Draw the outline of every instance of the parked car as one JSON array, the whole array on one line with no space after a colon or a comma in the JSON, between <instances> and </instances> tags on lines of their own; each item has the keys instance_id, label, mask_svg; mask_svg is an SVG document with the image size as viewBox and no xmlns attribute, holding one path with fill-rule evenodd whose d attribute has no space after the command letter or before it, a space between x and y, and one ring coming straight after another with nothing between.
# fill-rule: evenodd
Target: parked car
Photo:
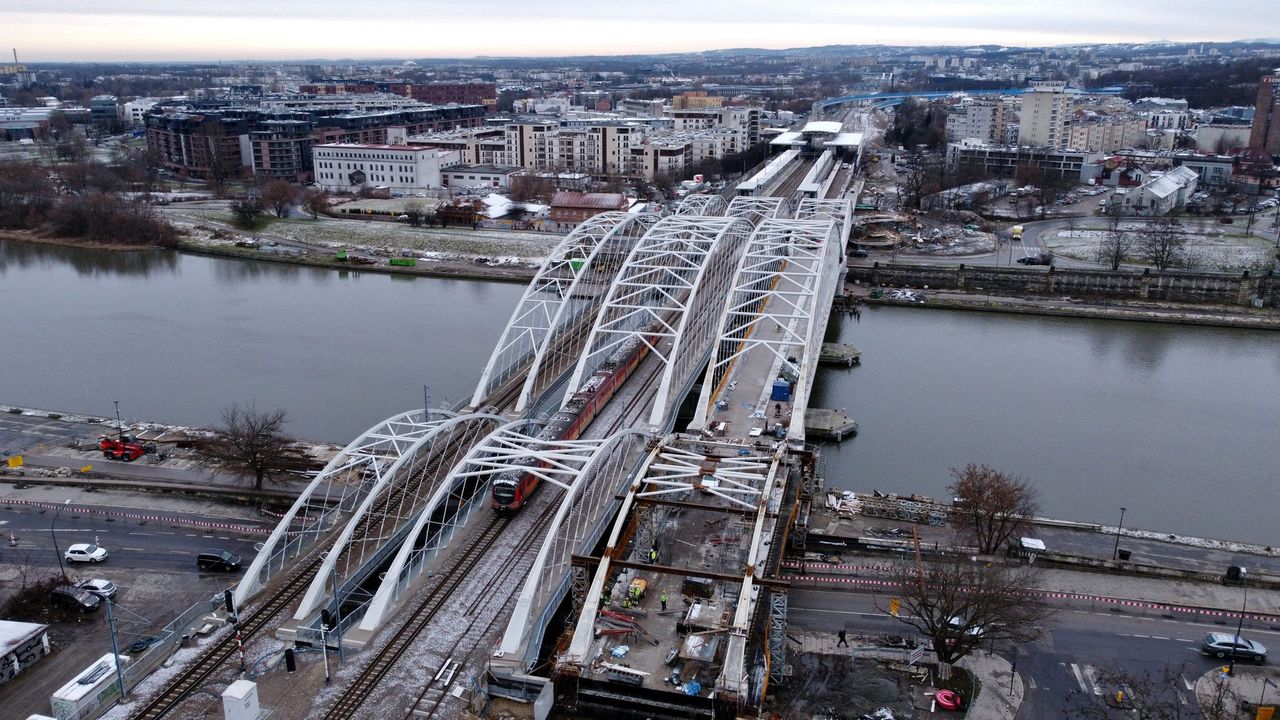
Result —
<instances>
[{"instance_id":1,"label":"parked car","mask_svg":"<svg viewBox=\"0 0 1280 720\"><path fill-rule=\"evenodd\" d=\"M869 255L866 250L858 249L853 250L848 254L852 257L861 258L867 258Z\"/></svg>"},{"instance_id":2,"label":"parked car","mask_svg":"<svg viewBox=\"0 0 1280 720\"><path fill-rule=\"evenodd\" d=\"M117 592L117 586L109 580L101 578L94 578L79 582L75 586L101 598L106 599L113 598Z\"/></svg>"},{"instance_id":3,"label":"parked car","mask_svg":"<svg viewBox=\"0 0 1280 720\"><path fill-rule=\"evenodd\" d=\"M62 585L54 588L51 592L50 598L53 603L65 609L78 610L84 612L90 612L96 610L103 601L98 596L83 589L69 585Z\"/></svg>"},{"instance_id":4,"label":"parked car","mask_svg":"<svg viewBox=\"0 0 1280 720\"><path fill-rule=\"evenodd\" d=\"M197 557L197 566L202 571L220 571L229 572L238 570L241 566L242 560L240 556L225 550L216 549L206 549L200 552Z\"/></svg>"},{"instance_id":5,"label":"parked car","mask_svg":"<svg viewBox=\"0 0 1280 720\"><path fill-rule=\"evenodd\" d=\"M1219 658L1223 658L1233 655L1238 658L1251 659L1260 664L1266 662L1267 649L1259 643L1239 636L1223 633L1208 633L1202 641L1201 652Z\"/></svg>"},{"instance_id":6,"label":"parked car","mask_svg":"<svg viewBox=\"0 0 1280 720\"><path fill-rule=\"evenodd\" d=\"M64 554L64 558L69 562L87 562L93 564L99 563L105 561L108 557L108 551L103 547L90 543L77 543L69 546Z\"/></svg>"}]
</instances>

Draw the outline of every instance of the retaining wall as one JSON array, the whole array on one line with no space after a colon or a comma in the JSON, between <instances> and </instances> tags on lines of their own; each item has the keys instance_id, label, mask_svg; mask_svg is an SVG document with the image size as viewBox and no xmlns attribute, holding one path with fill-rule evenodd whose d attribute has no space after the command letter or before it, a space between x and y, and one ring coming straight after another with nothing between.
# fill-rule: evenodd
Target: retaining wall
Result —
<instances>
[{"instance_id":1,"label":"retaining wall","mask_svg":"<svg viewBox=\"0 0 1280 720\"><path fill-rule=\"evenodd\" d=\"M1123 300L1146 300L1189 303L1248 306L1280 307L1280 285L1273 271L1265 274L1255 274L1245 271L1239 275L1146 270L1141 272L1076 269L1063 269L1052 265L1048 269L953 266L883 265L877 262L870 266L855 266L848 269L846 280L863 284L920 287L924 285L937 289L1022 295L1090 297Z\"/></svg>"}]
</instances>

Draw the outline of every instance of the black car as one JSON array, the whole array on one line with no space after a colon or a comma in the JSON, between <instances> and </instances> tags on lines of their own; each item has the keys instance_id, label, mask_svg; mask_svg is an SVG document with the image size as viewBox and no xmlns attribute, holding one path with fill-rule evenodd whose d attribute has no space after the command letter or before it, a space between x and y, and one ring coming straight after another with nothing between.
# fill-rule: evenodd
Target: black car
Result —
<instances>
[{"instance_id":1,"label":"black car","mask_svg":"<svg viewBox=\"0 0 1280 720\"><path fill-rule=\"evenodd\" d=\"M859 249L855 249L850 251L849 256L857 258L867 258L870 254L865 250Z\"/></svg>"},{"instance_id":2,"label":"black car","mask_svg":"<svg viewBox=\"0 0 1280 720\"><path fill-rule=\"evenodd\" d=\"M241 557L228 551L220 549L205 549L198 554L197 565L201 571L222 571L229 572L238 570L242 563Z\"/></svg>"},{"instance_id":3,"label":"black car","mask_svg":"<svg viewBox=\"0 0 1280 720\"><path fill-rule=\"evenodd\" d=\"M98 609L102 601L100 597L81 588L69 585L63 585L54 588L51 592L50 599L54 604L66 609L90 612Z\"/></svg>"}]
</instances>

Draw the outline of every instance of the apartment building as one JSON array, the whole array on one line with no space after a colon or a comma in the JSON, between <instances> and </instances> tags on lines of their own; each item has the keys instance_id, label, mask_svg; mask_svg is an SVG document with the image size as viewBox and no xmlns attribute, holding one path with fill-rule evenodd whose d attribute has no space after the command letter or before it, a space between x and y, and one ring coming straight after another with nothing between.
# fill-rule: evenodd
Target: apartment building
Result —
<instances>
[{"instance_id":1,"label":"apartment building","mask_svg":"<svg viewBox=\"0 0 1280 720\"><path fill-rule=\"evenodd\" d=\"M1003 144L1006 138L1009 113L1005 100L997 97L971 100L967 105L957 108L948 115L946 128L948 140L955 141L966 139L976 139L989 144Z\"/></svg>"},{"instance_id":2,"label":"apartment building","mask_svg":"<svg viewBox=\"0 0 1280 720\"><path fill-rule=\"evenodd\" d=\"M1135 147L1147 142L1147 121L1137 118L1102 118L1089 121L1072 123L1067 129L1068 139L1066 146L1072 149L1108 153L1124 148Z\"/></svg>"},{"instance_id":3,"label":"apartment building","mask_svg":"<svg viewBox=\"0 0 1280 720\"><path fill-rule=\"evenodd\" d=\"M458 164L458 153L420 146L335 143L314 145L313 150L315 183L327 191L356 191L364 187L384 187L394 192L413 192L443 186L442 171Z\"/></svg>"},{"instance_id":4,"label":"apartment building","mask_svg":"<svg viewBox=\"0 0 1280 720\"><path fill-rule=\"evenodd\" d=\"M949 168L978 177L988 178L1001 177L1015 178L1021 168L1034 168L1056 174L1072 182L1084 182L1098 177L1101 172L1102 153L1089 151L1002 145L990 145L969 141L963 141L956 143L948 143L947 164Z\"/></svg>"},{"instance_id":5,"label":"apartment building","mask_svg":"<svg viewBox=\"0 0 1280 720\"><path fill-rule=\"evenodd\" d=\"M312 166L312 138L310 121L303 119L274 119L262 121L249 131L249 143L251 150L251 169L256 176L304 183L311 178Z\"/></svg>"},{"instance_id":6,"label":"apartment building","mask_svg":"<svg viewBox=\"0 0 1280 720\"><path fill-rule=\"evenodd\" d=\"M506 157L506 129L489 127L440 132L409 136L404 144L432 147L459 152L462 162L477 165L492 165L505 163Z\"/></svg>"},{"instance_id":7,"label":"apartment building","mask_svg":"<svg viewBox=\"0 0 1280 720\"><path fill-rule=\"evenodd\" d=\"M1066 82L1033 81L1022 96L1018 144L1031 147L1061 148L1066 146L1069 140L1067 129L1070 111L1070 98L1066 93Z\"/></svg>"}]
</instances>

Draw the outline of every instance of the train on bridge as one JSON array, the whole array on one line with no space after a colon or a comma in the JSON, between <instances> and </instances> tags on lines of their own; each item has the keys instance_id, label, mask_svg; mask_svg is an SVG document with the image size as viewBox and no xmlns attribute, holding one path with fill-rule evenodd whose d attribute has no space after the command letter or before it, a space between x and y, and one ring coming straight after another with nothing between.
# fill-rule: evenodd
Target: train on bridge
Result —
<instances>
[{"instance_id":1,"label":"train on bridge","mask_svg":"<svg viewBox=\"0 0 1280 720\"><path fill-rule=\"evenodd\" d=\"M596 415L609 401L648 353L650 344L632 336L622 343L582 385L562 408L552 416L537 437L542 441L575 440L589 426ZM523 470L509 470L498 475L492 480L491 501L492 507L499 512L516 512L527 502L540 484L540 479L535 473Z\"/></svg>"}]
</instances>

